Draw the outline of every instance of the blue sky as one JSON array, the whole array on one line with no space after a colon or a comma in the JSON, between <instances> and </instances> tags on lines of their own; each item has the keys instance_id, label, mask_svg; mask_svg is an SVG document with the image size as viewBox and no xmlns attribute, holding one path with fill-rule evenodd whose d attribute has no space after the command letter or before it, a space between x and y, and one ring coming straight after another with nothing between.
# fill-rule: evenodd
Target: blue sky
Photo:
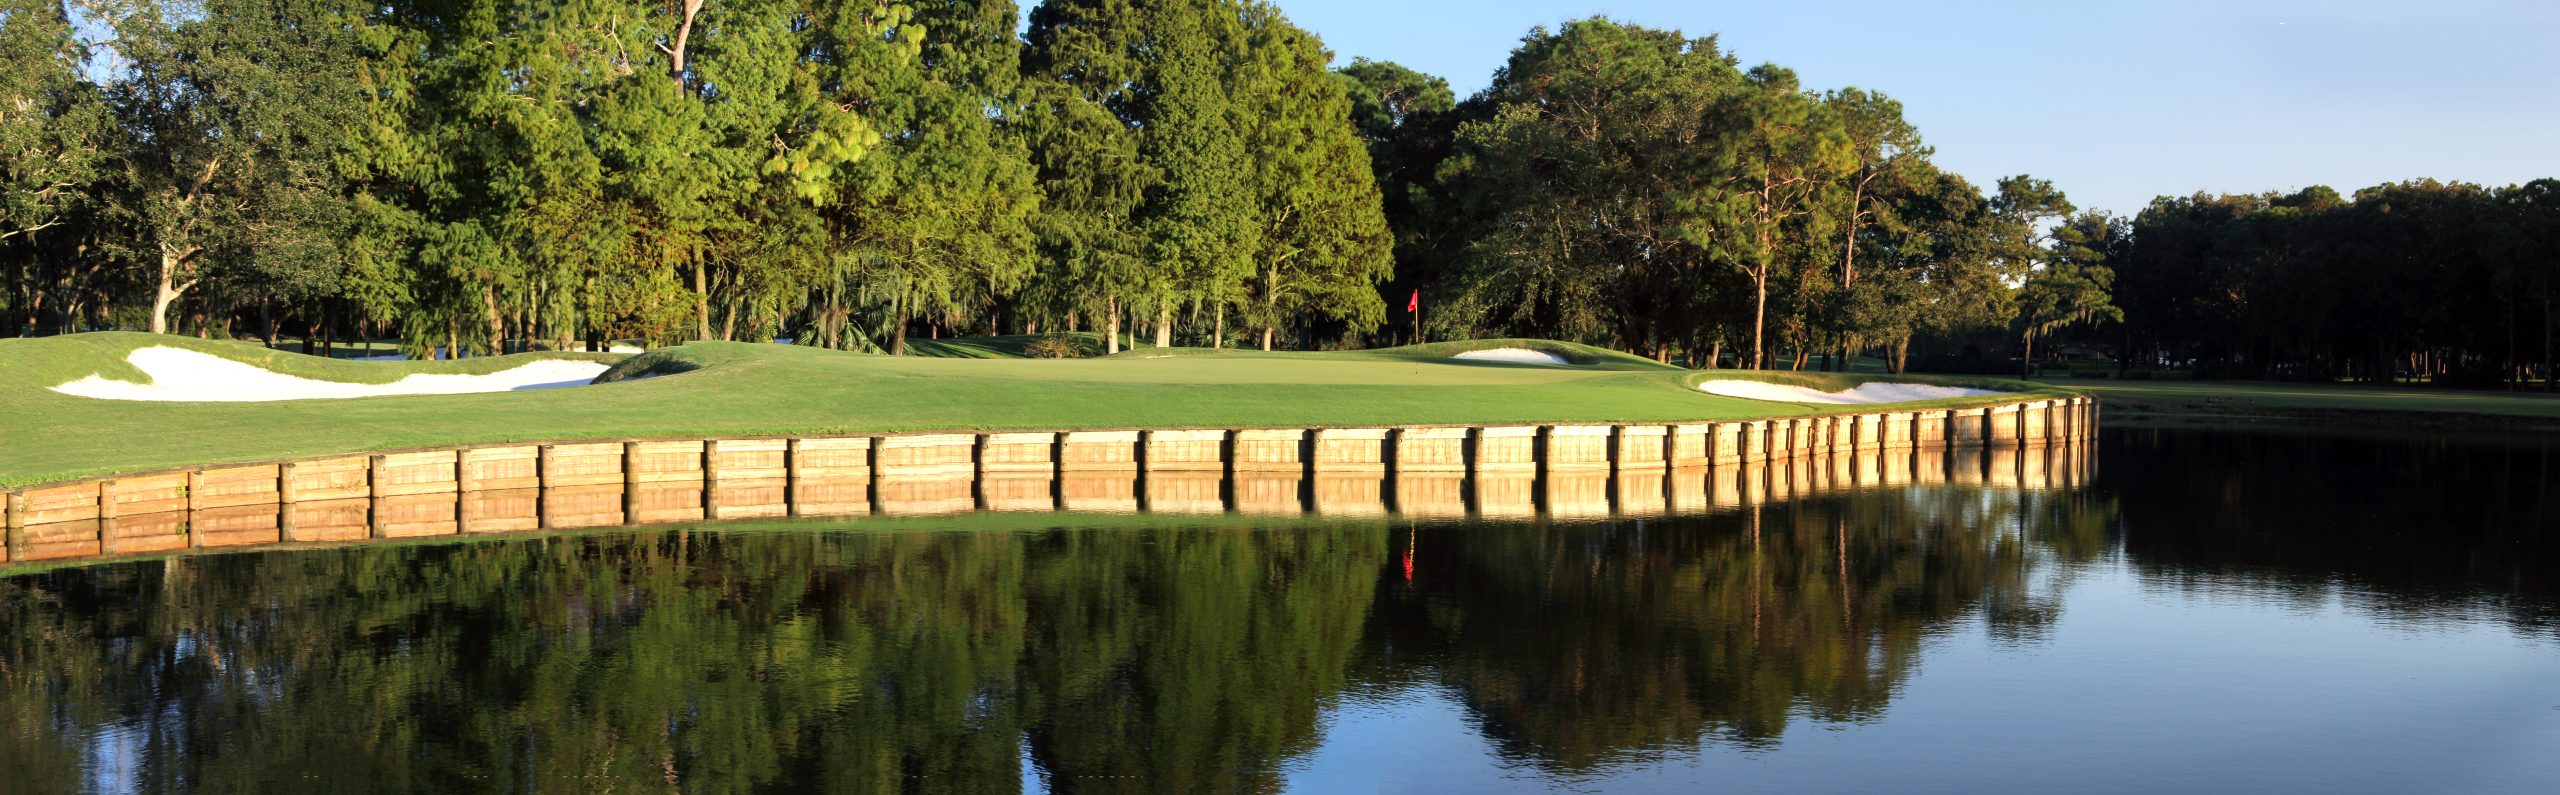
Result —
<instances>
[{"instance_id":1,"label":"blue sky","mask_svg":"<svg viewBox=\"0 0 2560 795\"><path fill-rule=\"evenodd\" d=\"M1920 0L1853 2L1842 0L1275 0L1295 22L1319 34L1345 64L1355 55L1396 62L1448 78L1462 95L1481 89L1530 27L1593 14L1700 35L1720 34L1725 48L1749 63L1773 62L1795 69L1809 87L1862 86L1898 97L1944 165L1986 186L2001 174L2029 173L2053 180L2081 205L2131 214L2160 194L2262 191L2324 183L2343 191L2420 176L2507 185L2560 172L2560 0L2171 0L2148 2Z\"/></svg>"}]
</instances>

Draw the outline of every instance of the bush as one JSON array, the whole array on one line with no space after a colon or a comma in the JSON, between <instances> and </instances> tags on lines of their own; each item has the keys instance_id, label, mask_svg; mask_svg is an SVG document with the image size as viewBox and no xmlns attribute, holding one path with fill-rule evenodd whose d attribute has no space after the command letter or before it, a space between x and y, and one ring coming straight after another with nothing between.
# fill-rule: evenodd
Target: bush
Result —
<instances>
[{"instance_id":1,"label":"bush","mask_svg":"<svg viewBox=\"0 0 2560 795\"><path fill-rule=\"evenodd\" d=\"M1064 335L1047 335L1024 346L1023 353L1027 358L1053 359L1080 358L1088 355L1078 341Z\"/></svg>"}]
</instances>

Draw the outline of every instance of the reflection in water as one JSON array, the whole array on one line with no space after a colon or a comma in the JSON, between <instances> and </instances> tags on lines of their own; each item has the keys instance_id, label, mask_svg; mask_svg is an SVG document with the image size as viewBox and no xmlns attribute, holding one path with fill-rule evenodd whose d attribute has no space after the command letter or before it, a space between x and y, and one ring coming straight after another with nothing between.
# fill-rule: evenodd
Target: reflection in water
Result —
<instances>
[{"instance_id":1,"label":"reflection in water","mask_svg":"<svg viewBox=\"0 0 2560 795\"><path fill-rule=\"evenodd\" d=\"M2179 499L2124 499L2121 543L2150 583L2179 591L2244 593L2313 605L2335 598L2356 602L2376 614L2412 619L2488 610L2549 637L2560 637L2560 510L2560 439L2550 435L2497 438L2438 436L2381 439L2279 430L2244 434L2133 430L2109 451L2113 491L2130 495L2180 495Z\"/></svg>"},{"instance_id":2,"label":"reflection in water","mask_svg":"<svg viewBox=\"0 0 2560 795\"><path fill-rule=\"evenodd\" d=\"M1804 723L1858 731L1885 726L1948 639L1979 632L1996 649L2040 649L2073 614L2074 587L2128 562L2145 582L2298 592L2349 582L2376 616L2415 610L2462 621L2477 604L2546 644L2553 602L2549 451L2451 449L2407 464L2344 455L2378 443L2140 433L2109 438L2107 477L2084 489L2015 489L2022 466L1982 465L1934 484L1817 492L1809 484L1895 481L1826 460L1645 483L1419 479L1253 486L1178 476L1112 488L979 486L988 509L1047 504L1217 515L783 522L409 546L363 546L138 562L0 578L0 768L27 791L181 791L1012 790L1026 778L1064 790L1267 791L1322 747L1346 697L1417 704L1444 693L1494 757L1532 786L1595 785L1715 746L1783 756ZM2446 476L2484 483L2478 507L2420 506ZM2072 694L2018 693L2023 712L2069 715ZM878 501L938 512L958 496L923 488ZM2324 480L2306 473L2333 460L2359 469ZM2364 500L2365 511L2304 505Z\"/></svg>"},{"instance_id":3,"label":"reflection in water","mask_svg":"<svg viewBox=\"0 0 2560 795\"><path fill-rule=\"evenodd\" d=\"M2102 546L2107 508L2087 495L1916 488L1744 511L1693 522L1547 523L1509 527L1425 526L1395 541L1417 572L1408 582L1399 571L1387 579L1371 617L1372 647L1395 649L1368 678L1428 677L1458 692L1505 755L1563 772L1584 772L1643 753L1696 745L1703 737L1759 746L1773 742L1795 718L1854 723L1879 717L1915 663L1922 639L1950 622L1976 617L2025 635L2052 609L2033 594L2033 574L2051 563L2076 563Z\"/></svg>"}]
</instances>

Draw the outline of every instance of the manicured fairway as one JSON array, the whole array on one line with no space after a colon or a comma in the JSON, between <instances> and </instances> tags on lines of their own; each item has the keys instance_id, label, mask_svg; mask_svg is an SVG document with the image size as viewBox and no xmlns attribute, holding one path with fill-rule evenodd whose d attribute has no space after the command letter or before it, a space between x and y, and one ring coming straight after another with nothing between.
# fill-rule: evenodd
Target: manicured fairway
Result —
<instances>
[{"instance_id":1,"label":"manicured fairway","mask_svg":"<svg viewBox=\"0 0 2560 795\"><path fill-rule=\"evenodd\" d=\"M181 466L467 443L589 438L1014 429L1342 426L1712 420L1858 410L1721 398L1690 388L1704 378L1750 377L1838 387L1867 380L1853 375L1698 373L1594 348L1542 341L1476 341L1363 352L1258 352L1145 349L1107 358L1058 360L892 357L767 344L698 343L632 357L604 379L650 374L656 377L545 391L261 403L143 403L71 397L48 388L90 373L135 380L121 356L142 345L176 345L311 377L381 382L415 372L490 372L535 355L452 362L341 363L234 343L116 332L32 340L0 340L0 486ZM1462 350L1523 346L1558 351L1578 364L1562 366L1452 360ZM1992 379L1904 379L2064 395L2061 389ZM1904 405L1986 405L2015 399L1999 396Z\"/></svg>"},{"instance_id":2,"label":"manicured fairway","mask_svg":"<svg viewBox=\"0 0 2560 795\"><path fill-rule=\"evenodd\" d=\"M2056 379L2045 382L2096 395L2110 411L2179 415L2236 417L2346 417L2359 414L2371 420L2399 414L2416 421L2453 421L2468 418L2496 422L2538 424L2547 421L2560 423L2560 397L2548 393L2239 381L2131 381Z\"/></svg>"}]
</instances>

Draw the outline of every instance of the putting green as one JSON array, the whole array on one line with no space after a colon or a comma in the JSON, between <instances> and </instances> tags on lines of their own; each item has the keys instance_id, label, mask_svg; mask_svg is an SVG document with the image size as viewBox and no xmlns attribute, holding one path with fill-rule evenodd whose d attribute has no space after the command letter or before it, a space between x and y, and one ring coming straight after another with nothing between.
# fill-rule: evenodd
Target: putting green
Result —
<instances>
[{"instance_id":1,"label":"putting green","mask_svg":"<svg viewBox=\"0 0 2560 795\"><path fill-rule=\"evenodd\" d=\"M534 354L440 362L344 362L266 349L250 344L131 333L0 341L0 486L176 467L446 445L564 439L1022 429L1365 426L1699 421L1875 410L1873 406L1806 406L1711 396L1692 387L1704 379L1755 378L1838 390L1878 378L1826 374L1695 372L1597 348L1540 340L1486 340L1356 352L1274 352L1144 349L1090 359L892 357L769 344L697 343L638 355ZM413 373L487 373L546 357L623 361L593 386L535 391L253 403L132 402L73 397L49 388L93 373L125 381L143 377L122 360L134 350L156 344L197 350L310 378L383 384ZM1553 351L1574 363L1560 366L1450 359L1458 351L1505 347ZM1905 381L2016 391L2029 396L2074 394L2065 389L1994 379L1893 377ZM1990 405L2020 398L2001 395L1906 404L1901 407ZM1016 344L944 343L1000 356Z\"/></svg>"}]
</instances>

